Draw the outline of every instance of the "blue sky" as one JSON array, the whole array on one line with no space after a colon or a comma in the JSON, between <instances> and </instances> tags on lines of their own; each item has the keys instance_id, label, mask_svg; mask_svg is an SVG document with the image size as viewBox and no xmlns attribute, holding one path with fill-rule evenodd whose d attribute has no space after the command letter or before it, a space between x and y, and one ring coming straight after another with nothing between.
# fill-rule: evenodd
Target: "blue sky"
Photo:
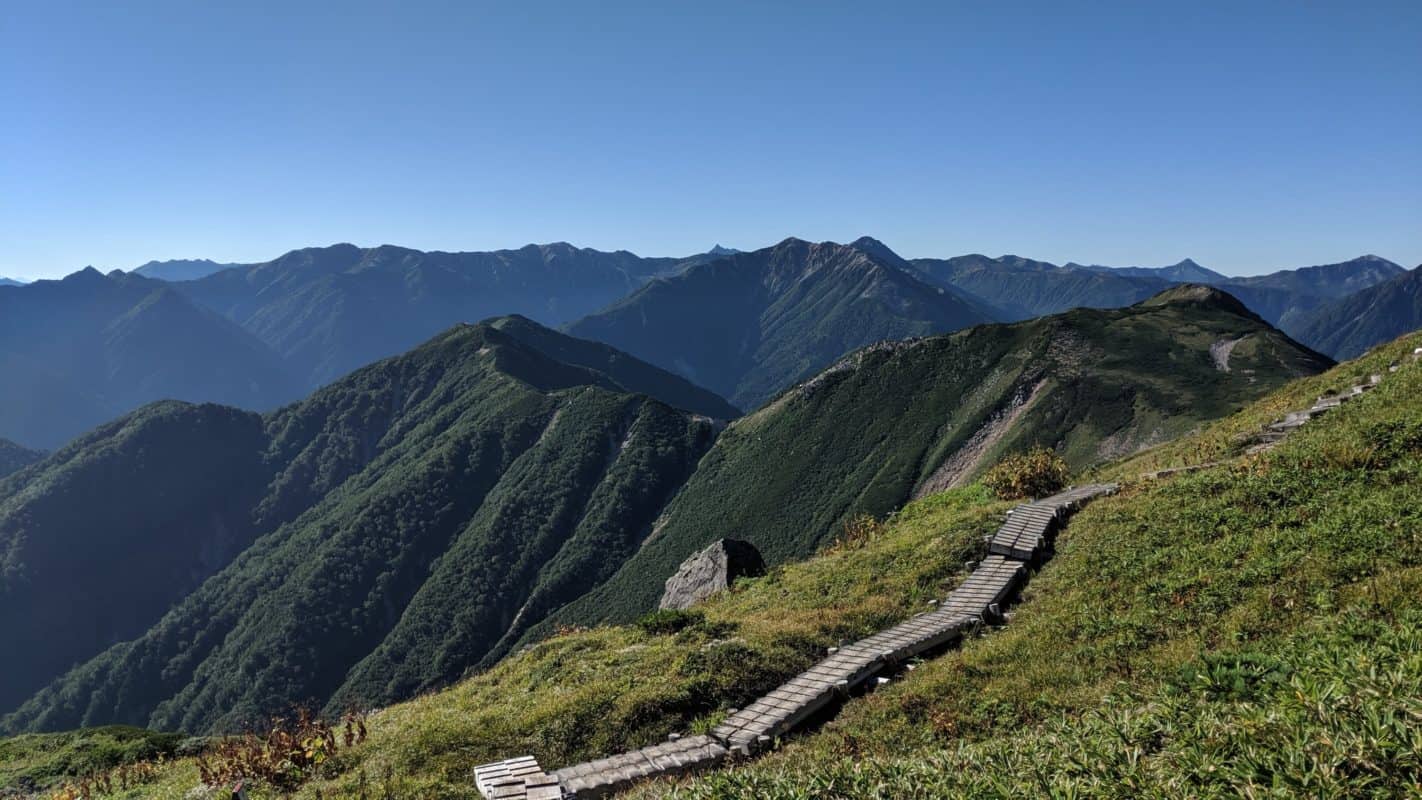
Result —
<instances>
[{"instance_id":1,"label":"blue sky","mask_svg":"<svg viewBox=\"0 0 1422 800\"><path fill-rule=\"evenodd\" d=\"M1422 253L1422 2L1034 3L567 3L11 2L0 17L0 275L49 278L91 264L129 268L152 258L264 260L296 247L345 241L452 250L486 249L557 240L651 255L686 254L720 243L749 250L794 236L845 241L868 233L909 257L981 252L1111 264L1162 264L1188 257L1225 272L1247 274L1374 253L1414 267Z\"/></svg>"}]
</instances>

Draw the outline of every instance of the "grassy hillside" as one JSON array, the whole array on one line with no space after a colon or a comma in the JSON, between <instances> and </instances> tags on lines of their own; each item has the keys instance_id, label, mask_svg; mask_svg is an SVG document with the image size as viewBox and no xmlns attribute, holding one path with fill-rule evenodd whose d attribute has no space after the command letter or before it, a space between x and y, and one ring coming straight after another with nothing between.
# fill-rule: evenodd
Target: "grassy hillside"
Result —
<instances>
[{"instance_id":1,"label":"grassy hillside","mask_svg":"<svg viewBox=\"0 0 1422 800\"><path fill-rule=\"evenodd\" d=\"M685 488L669 506L653 537L609 583L555 615L549 624L629 620L656 604L664 581L688 555L721 535L752 541L771 563L805 557L856 514L882 516L922 493L966 483L1005 454L1040 445L1056 448L1078 469L1184 434L1203 422L1225 416L1290 379L1322 370L1328 361L1289 340L1222 293L1202 287L1178 287L1134 307L1106 311L1082 309L1018 324L980 326L950 335L866 348L726 429ZM1212 347L1233 341L1226 372L1211 356Z\"/></svg>"},{"instance_id":2,"label":"grassy hillside","mask_svg":"<svg viewBox=\"0 0 1422 800\"><path fill-rule=\"evenodd\" d=\"M115 768L137 764L159 764L160 760L177 753L184 739L181 735L159 733L125 726L107 726L63 733L31 734L0 740L0 798L16 798L47 794L74 777L105 773Z\"/></svg>"},{"instance_id":3,"label":"grassy hillside","mask_svg":"<svg viewBox=\"0 0 1422 800\"><path fill-rule=\"evenodd\" d=\"M293 406L263 417L216 406L158 405L118 421L0 485L1 631L19 649L1 667L5 728L47 730L116 722L190 731L236 728L297 703L340 708L383 704L453 680L483 660L493 658L546 613L607 578L637 546L715 436L713 423L625 390L605 374L553 359L490 325L456 327L411 353L363 369Z\"/></svg>"},{"instance_id":4,"label":"grassy hillside","mask_svg":"<svg viewBox=\"0 0 1422 800\"><path fill-rule=\"evenodd\" d=\"M1422 511L1413 500L1422 488L1421 364L1394 373L1378 390L1309 425L1272 452L1164 482L1134 481L1117 497L1097 501L1074 518L1005 627L929 661L867 697L854 700L820 731L792 738L758 761L681 782L644 785L633 796L712 798L1121 796L1406 796L1422 782L1417 701L1422 679ZM809 664L827 646L904 618L952 588L1005 508L973 485L913 502L886 523L802 563L782 566L708 601L679 631L653 633L634 626L565 631L448 690L388 708L370 719L370 738L327 763L295 797L475 798L471 766L502 756L531 752L549 769L714 724L725 711ZM1372 374L1422 342L1414 335L1362 360L1287 386L1173 447L1205 450L1281 407L1297 407L1360 374ZM178 758L145 786L110 797L183 798L197 781L194 762Z\"/></svg>"},{"instance_id":5,"label":"grassy hillside","mask_svg":"<svg viewBox=\"0 0 1422 800\"><path fill-rule=\"evenodd\" d=\"M900 683L850 707L819 734L799 739L768 759L678 787L649 787L639 795L702 798L966 796L1412 796L1422 787L1422 693L1422 506L1422 416L1417 413L1422 367L1412 363L1364 398L1310 424L1272 452L1176 479L1135 484L1117 498L1097 502L1076 517L1007 628L921 667ZM1210 449L1248 419L1268 418L1279 405L1296 407L1358 374L1378 372L1422 342L1416 334L1341 369L1291 385L1241 416L1178 443L1176 449Z\"/></svg>"}]
</instances>

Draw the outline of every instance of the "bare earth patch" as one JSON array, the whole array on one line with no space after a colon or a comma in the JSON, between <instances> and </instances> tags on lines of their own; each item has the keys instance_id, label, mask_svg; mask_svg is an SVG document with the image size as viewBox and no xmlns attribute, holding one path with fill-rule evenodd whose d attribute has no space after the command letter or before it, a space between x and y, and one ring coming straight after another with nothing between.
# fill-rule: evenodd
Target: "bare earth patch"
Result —
<instances>
[{"instance_id":1,"label":"bare earth patch","mask_svg":"<svg viewBox=\"0 0 1422 800\"><path fill-rule=\"evenodd\" d=\"M912 499L917 499L961 485L967 477L975 471L984 457L1013 426L1025 411L1035 402L1047 381L1042 378L1025 394L1019 391L1007 408L994 415L956 451L926 480L915 489Z\"/></svg>"},{"instance_id":2,"label":"bare earth patch","mask_svg":"<svg viewBox=\"0 0 1422 800\"><path fill-rule=\"evenodd\" d=\"M1210 345L1210 355L1217 369L1227 373L1231 371L1229 364L1230 356L1235 346L1248 337L1241 337L1237 339L1221 339Z\"/></svg>"}]
</instances>

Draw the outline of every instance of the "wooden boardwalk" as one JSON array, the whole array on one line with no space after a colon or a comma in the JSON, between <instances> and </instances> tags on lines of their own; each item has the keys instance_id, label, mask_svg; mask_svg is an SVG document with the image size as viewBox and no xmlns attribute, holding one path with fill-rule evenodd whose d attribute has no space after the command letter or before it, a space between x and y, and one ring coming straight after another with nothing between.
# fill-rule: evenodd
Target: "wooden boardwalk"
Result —
<instances>
[{"instance_id":1,"label":"wooden boardwalk","mask_svg":"<svg viewBox=\"0 0 1422 800\"><path fill-rule=\"evenodd\" d=\"M714 766L734 754L753 755L906 660L955 644L985 623L1001 620L1002 611L1026 579L1028 566L1043 557L1061 523L1090 499L1115 492L1115 484L1096 484L1079 487L1014 508L998 531L988 540L988 556L934 609L846 646L833 649L826 658L743 709L736 710L707 735L675 737L667 742L546 773L530 755L476 767L475 782L480 793L491 800L553 800L602 797L623 790L640 780Z\"/></svg>"}]
</instances>

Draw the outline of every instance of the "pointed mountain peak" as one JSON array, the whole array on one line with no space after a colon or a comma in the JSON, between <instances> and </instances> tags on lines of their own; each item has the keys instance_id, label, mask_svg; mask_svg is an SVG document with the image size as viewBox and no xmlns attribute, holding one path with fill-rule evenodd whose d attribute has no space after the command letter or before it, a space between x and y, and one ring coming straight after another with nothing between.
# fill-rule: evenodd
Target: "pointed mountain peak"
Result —
<instances>
[{"instance_id":1,"label":"pointed mountain peak","mask_svg":"<svg viewBox=\"0 0 1422 800\"><path fill-rule=\"evenodd\" d=\"M706 254L718 256L732 255L740 253L742 251L732 248L723 247L717 242Z\"/></svg>"},{"instance_id":2,"label":"pointed mountain peak","mask_svg":"<svg viewBox=\"0 0 1422 800\"><path fill-rule=\"evenodd\" d=\"M908 266L908 262L880 241L868 236L862 236L850 244L851 247L878 259L902 268Z\"/></svg>"},{"instance_id":3,"label":"pointed mountain peak","mask_svg":"<svg viewBox=\"0 0 1422 800\"><path fill-rule=\"evenodd\" d=\"M105 280L104 274L94 266L90 265L65 277L62 280L67 283L77 283L92 284Z\"/></svg>"}]
</instances>

